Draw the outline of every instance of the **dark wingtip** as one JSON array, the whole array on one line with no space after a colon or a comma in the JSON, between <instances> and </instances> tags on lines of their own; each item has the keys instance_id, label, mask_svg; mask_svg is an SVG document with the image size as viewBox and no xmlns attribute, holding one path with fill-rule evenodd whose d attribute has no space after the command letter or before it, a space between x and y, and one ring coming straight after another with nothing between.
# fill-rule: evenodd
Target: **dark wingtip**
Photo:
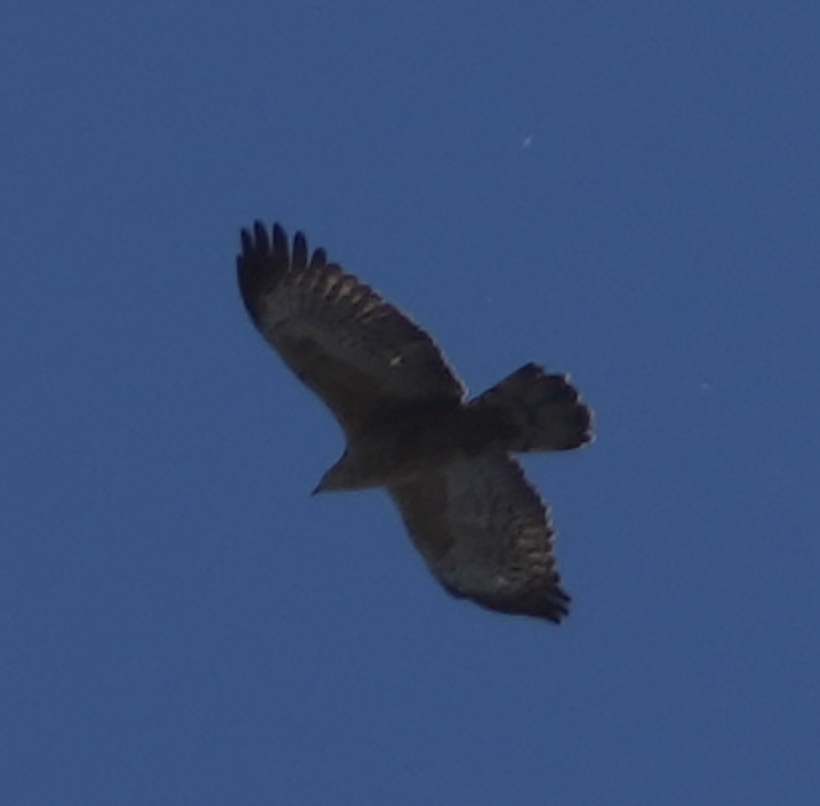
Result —
<instances>
[{"instance_id":1,"label":"dark wingtip","mask_svg":"<svg viewBox=\"0 0 820 806\"><path fill-rule=\"evenodd\" d=\"M570 609L571 598L563 589L559 588L554 592L554 598L552 599L548 608L541 616L556 624L559 624L569 615Z\"/></svg>"},{"instance_id":2,"label":"dark wingtip","mask_svg":"<svg viewBox=\"0 0 820 806\"><path fill-rule=\"evenodd\" d=\"M291 264L293 269L298 271L307 267L308 263L308 247L306 237L301 231L297 231L294 236L292 254L292 260Z\"/></svg>"},{"instance_id":3,"label":"dark wingtip","mask_svg":"<svg viewBox=\"0 0 820 806\"><path fill-rule=\"evenodd\" d=\"M238 281L242 298L248 313L256 321L261 299L264 294L274 287L283 273L288 270L290 262L287 235L279 223L272 225L272 241L266 226L257 219L250 229L243 228L240 233L241 249L236 261Z\"/></svg>"},{"instance_id":4,"label":"dark wingtip","mask_svg":"<svg viewBox=\"0 0 820 806\"><path fill-rule=\"evenodd\" d=\"M474 592L468 593L442 581L445 590L457 599L469 599L485 609L508 615L526 616L545 620L558 625L569 615L571 598L560 585L560 577L556 576L550 582L547 590L531 591L515 596L480 595Z\"/></svg>"},{"instance_id":5,"label":"dark wingtip","mask_svg":"<svg viewBox=\"0 0 820 806\"><path fill-rule=\"evenodd\" d=\"M263 222L256 220L253 225L255 240L255 248L260 252L269 252L269 239L267 230Z\"/></svg>"},{"instance_id":6,"label":"dark wingtip","mask_svg":"<svg viewBox=\"0 0 820 806\"><path fill-rule=\"evenodd\" d=\"M328 256L323 248L316 248L311 256L306 237L302 231L298 231L294 234L292 249L285 228L276 221L269 230L261 220L255 220L251 228L242 228L240 232L241 252L236 260L246 262L253 260L272 260L279 265L296 270L326 265Z\"/></svg>"},{"instance_id":7,"label":"dark wingtip","mask_svg":"<svg viewBox=\"0 0 820 806\"><path fill-rule=\"evenodd\" d=\"M325 249L321 248L317 248L313 253L310 262L310 267L312 268L321 267L327 265L327 257Z\"/></svg>"},{"instance_id":8,"label":"dark wingtip","mask_svg":"<svg viewBox=\"0 0 820 806\"><path fill-rule=\"evenodd\" d=\"M311 257L306 236L300 231L296 232L291 246L286 230L276 221L269 230L261 220L255 220L250 228L242 228L240 232L241 249L236 261L240 291L246 307L252 318L256 321L262 297L271 291L287 272L327 266L327 257L324 249L316 249Z\"/></svg>"},{"instance_id":9,"label":"dark wingtip","mask_svg":"<svg viewBox=\"0 0 820 806\"><path fill-rule=\"evenodd\" d=\"M278 222L273 224L272 232L273 256L274 260L288 266L290 265L290 254L288 238L286 231ZM267 232L265 235L267 239Z\"/></svg>"},{"instance_id":10,"label":"dark wingtip","mask_svg":"<svg viewBox=\"0 0 820 806\"><path fill-rule=\"evenodd\" d=\"M545 619L557 625L561 623L569 614L570 610L571 598L560 585L560 579L556 576L549 590L537 596L532 596L528 602L526 598L521 602L521 607L517 612L522 615Z\"/></svg>"},{"instance_id":11,"label":"dark wingtip","mask_svg":"<svg viewBox=\"0 0 820 806\"><path fill-rule=\"evenodd\" d=\"M237 260L241 259L242 255L246 254L252 250L254 241L252 235L248 230L243 228L240 233L241 245L241 252Z\"/></svg>"}]
</instances>

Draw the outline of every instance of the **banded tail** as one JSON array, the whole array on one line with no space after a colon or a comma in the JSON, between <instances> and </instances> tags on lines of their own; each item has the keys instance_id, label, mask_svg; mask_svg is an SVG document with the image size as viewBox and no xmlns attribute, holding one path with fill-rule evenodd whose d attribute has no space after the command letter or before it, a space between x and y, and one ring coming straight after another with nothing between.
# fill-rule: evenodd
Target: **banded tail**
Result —
<instances>
[{"instance_id":1,"label":"banded tail","mask_svg":"<svg viewBox=\"0 0 820 806\"><path fill-rule=\"evenodd\" d=\"M565 374L549 374L532 362L523 366L469 403L469 406L486 410L491 409L502 416L510 426L509 432L514 436L505 441L505 449L512 452L548 451L567 450L576 448L591 440L591 411L582 401Z\"/></svg>"}]
</instances>

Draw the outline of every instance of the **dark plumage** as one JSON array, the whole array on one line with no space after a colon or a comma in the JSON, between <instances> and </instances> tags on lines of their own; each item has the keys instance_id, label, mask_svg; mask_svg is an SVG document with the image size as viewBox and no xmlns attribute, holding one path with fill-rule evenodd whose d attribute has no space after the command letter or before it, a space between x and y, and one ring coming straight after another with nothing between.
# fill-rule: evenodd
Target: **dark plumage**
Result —
<instances>
[{"instance_id":1,"label":"dark plumage","mask_svg":"<svg viewBox=\"0 0 820 806\"><path fill-rule=\"evenodd\" d=\"M283 228L276 223L270 233L258 222L251 231L241 231L242 250L236 262L242 299L257 328L295 374L325 402L342 426L348 442L344 455L321 479L317 492L385 487L397 505L413 541L433 573L450 593L498 611L536 616L558 623L568 611L569 596L562 589L553 554L554 535L546 508L510 452L569 450L590 441L590 412L564 374L549 374L534 364L525 365L476 399L467 401L465 388L430 337L405 315L335 263L329 263L322 248L310 253L305 237L297 232L291 248Z\"/></svg>"}]
</instances>

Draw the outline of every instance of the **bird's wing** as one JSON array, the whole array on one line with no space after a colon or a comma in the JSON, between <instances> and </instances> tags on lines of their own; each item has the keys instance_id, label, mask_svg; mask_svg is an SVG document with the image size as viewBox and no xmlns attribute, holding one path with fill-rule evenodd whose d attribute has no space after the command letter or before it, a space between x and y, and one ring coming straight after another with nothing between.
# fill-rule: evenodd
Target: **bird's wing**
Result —
<instances>
[{"instance_id":1,"label":"bird's wing","mask_svg":"<svg viewBox=\"0 0 820 806\"><path fill-rule=\"evenodd\" d=\"M441 468L389 489L413 541L424 557L431 570L449 592L458 597L468 598L487 608L507 613L536 616L558 623L568 613L569 597L562 588L553 552L554 534L546 507L526 478L519 464L506 454L493 452Z\"/></svg>"},{"instance_id":2,"label":"bird's wing","mask_svg":"<svg viewBox=\"0 0 820 806\"><path fill-rule=\"evenodd\" d=\"M325 402L350 436L365 428L371 417L391 406L426 401L462 400L465 390L432 338L406 316L355 277L344 272L338 264L328 263L324 250L316 249L311 256L304 235L296 233L291 250L285 231L277 223L270 234L258 221L251 231L241 231L242 250L237 259L238 280L243 301L257 328L299 378Z\"/></svg>"}]
</instances>

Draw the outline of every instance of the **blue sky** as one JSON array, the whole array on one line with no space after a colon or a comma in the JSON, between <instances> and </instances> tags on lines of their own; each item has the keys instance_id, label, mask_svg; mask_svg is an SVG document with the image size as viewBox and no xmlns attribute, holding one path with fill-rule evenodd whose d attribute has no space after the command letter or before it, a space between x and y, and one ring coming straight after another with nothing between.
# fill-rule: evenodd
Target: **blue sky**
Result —
<instances>
[{"instance_id":1,"label":"blue sky","mask_svg":"<svg viewBox=\"0 0 820 806\"><path fill-rule=\"evenodd\" d=\"M820 787L820 545L818 538L820 210L820 6L815 2L466 2L25 3L10 1L0 10L1 279L0 638L0 801L17 806L92 804L503 804L813 804ZM239 229L257 217L298 229L431 330L473 391L480 391L530 359L570 374L596 412L597 443L582 452L526 459L528 473L554 509L560 564L574 609L562 627L497 615L449 598L430 578L382 492L309 498L309 492L343 447L337 424L256 335L241 306L233 272Z\"/></svg>"}]
</instances>

